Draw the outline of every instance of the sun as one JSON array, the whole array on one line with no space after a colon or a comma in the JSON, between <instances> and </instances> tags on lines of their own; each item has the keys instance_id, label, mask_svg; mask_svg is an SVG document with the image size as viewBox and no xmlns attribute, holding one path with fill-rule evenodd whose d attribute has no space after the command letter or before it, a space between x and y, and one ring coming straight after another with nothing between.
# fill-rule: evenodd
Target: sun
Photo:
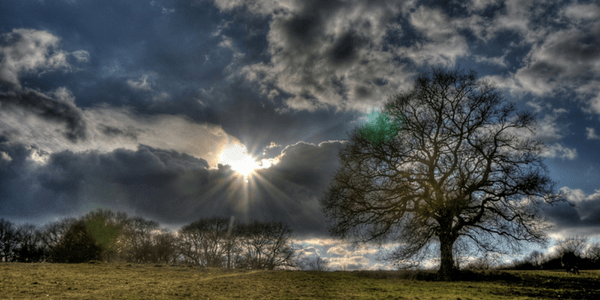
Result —
<instances>
[{"instance_id":1,"label":"sun","mask_svg":"<svg viewBox=\"0 0 600 300\"><path fill-rule=\"evenodd\" d=\"M230 165L232 169L241 175L246 179L253 174L256 169L261 168L258 162L247 153L247 149L242 145L238 144L228 148L224 149L220 156L219 163Z\"/></svg>"}]
</instances>

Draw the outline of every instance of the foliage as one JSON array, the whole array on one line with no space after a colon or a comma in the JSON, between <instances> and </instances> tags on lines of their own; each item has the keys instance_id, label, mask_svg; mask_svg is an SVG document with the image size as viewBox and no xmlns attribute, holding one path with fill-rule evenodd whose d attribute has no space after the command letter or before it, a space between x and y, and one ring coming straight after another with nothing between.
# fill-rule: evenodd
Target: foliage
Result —
<instances>
[{"instance_id":1,"label":"foliage","mask_svg":"<svg viewBox=\"0 0 600 300\"><path fill-rule=\"evenodd\" d=\"M96 242L94 238L87 229L85 222L80 220L72 224L52 253L53 261L61 263L78 263L87 262L91 260L99 260L101 257L102 249Z\"/></svg>"},{"instance_id":2,"label":"foliage","mask_svg":"<svg viewBox=\"0 0 600 300\"><path fill-rule=\"evenodd\" d=\"M103 260L108 261L114 258L117 251L117 240L123 229L125 221L127 218L125 214L118 215L109 210L98 209L87 214L82 218L84 220L87 229L95 240L97 245L101 246Z\"/></svg>"}]
</instances>

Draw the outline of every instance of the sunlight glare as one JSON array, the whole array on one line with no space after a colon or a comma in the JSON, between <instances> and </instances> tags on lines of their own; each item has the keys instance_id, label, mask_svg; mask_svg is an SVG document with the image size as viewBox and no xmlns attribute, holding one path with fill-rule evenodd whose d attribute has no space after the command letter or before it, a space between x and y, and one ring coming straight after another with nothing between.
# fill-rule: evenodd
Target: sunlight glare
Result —
<instances>
[{"instance_id":1,"label":"sunlight glare","mask_svg":"<svg viewBox=\"0 0 600 300\"><path fill-rule=\"evenodd\" d=\"M230 165L233 170L242 175L247 179L256 169L261 168L258 162L247 153L247 149L242 145L238 144L228 148L224 149L220 156L220 163Z\"/></svg>"}]
</instances>

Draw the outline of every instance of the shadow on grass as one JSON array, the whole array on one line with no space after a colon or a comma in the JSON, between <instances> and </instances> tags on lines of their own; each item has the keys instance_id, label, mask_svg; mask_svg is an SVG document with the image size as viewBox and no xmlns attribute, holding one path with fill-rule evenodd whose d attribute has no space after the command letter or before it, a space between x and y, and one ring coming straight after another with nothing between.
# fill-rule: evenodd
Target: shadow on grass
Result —
<instances>
[{"instance_id":1,"label":"shadow on grass","mask_svg":"<svg viewBox=\"0 0 600 300\"><path fill-rule=\"evenodd\" d=\"M600 279L597 273L587 274L593 276L577 275L573 275L558 271L556 272L546 272L524 271L510 272L493 270L489 271L473 271L461 270L456 276L454 282L475 282L482 283L489 282L511 287L510 293L515 296L526 296L536 298L557 299L561 298L574 299L600 299ZM401 271L357 271L355 276L376 279L395 279L425 281L438 281L436 270L428 271L403 270ZM490 294L506 295L506 290L500 291L489 290Z\"/></svg>"}]
</instances>

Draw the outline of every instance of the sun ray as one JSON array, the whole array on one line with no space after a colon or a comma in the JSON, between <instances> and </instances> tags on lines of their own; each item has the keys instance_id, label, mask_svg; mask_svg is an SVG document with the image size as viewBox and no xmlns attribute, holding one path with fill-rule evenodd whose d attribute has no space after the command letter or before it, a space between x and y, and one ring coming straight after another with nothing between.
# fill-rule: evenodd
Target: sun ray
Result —
<instances>
[{"instance_id":1,"label":"sun ray","mask_svg":"<svg viewBox=\"0 0 600 300\"><path fill-rule=\"evenodd\" d=\"M220 163L230 165L232 169L241 175L247 180L254 172L257 169L262 167L253 157L248 154L245 146L238 144L228 147L224 149L220 156Z\"/></svg>"}]
</instances>

